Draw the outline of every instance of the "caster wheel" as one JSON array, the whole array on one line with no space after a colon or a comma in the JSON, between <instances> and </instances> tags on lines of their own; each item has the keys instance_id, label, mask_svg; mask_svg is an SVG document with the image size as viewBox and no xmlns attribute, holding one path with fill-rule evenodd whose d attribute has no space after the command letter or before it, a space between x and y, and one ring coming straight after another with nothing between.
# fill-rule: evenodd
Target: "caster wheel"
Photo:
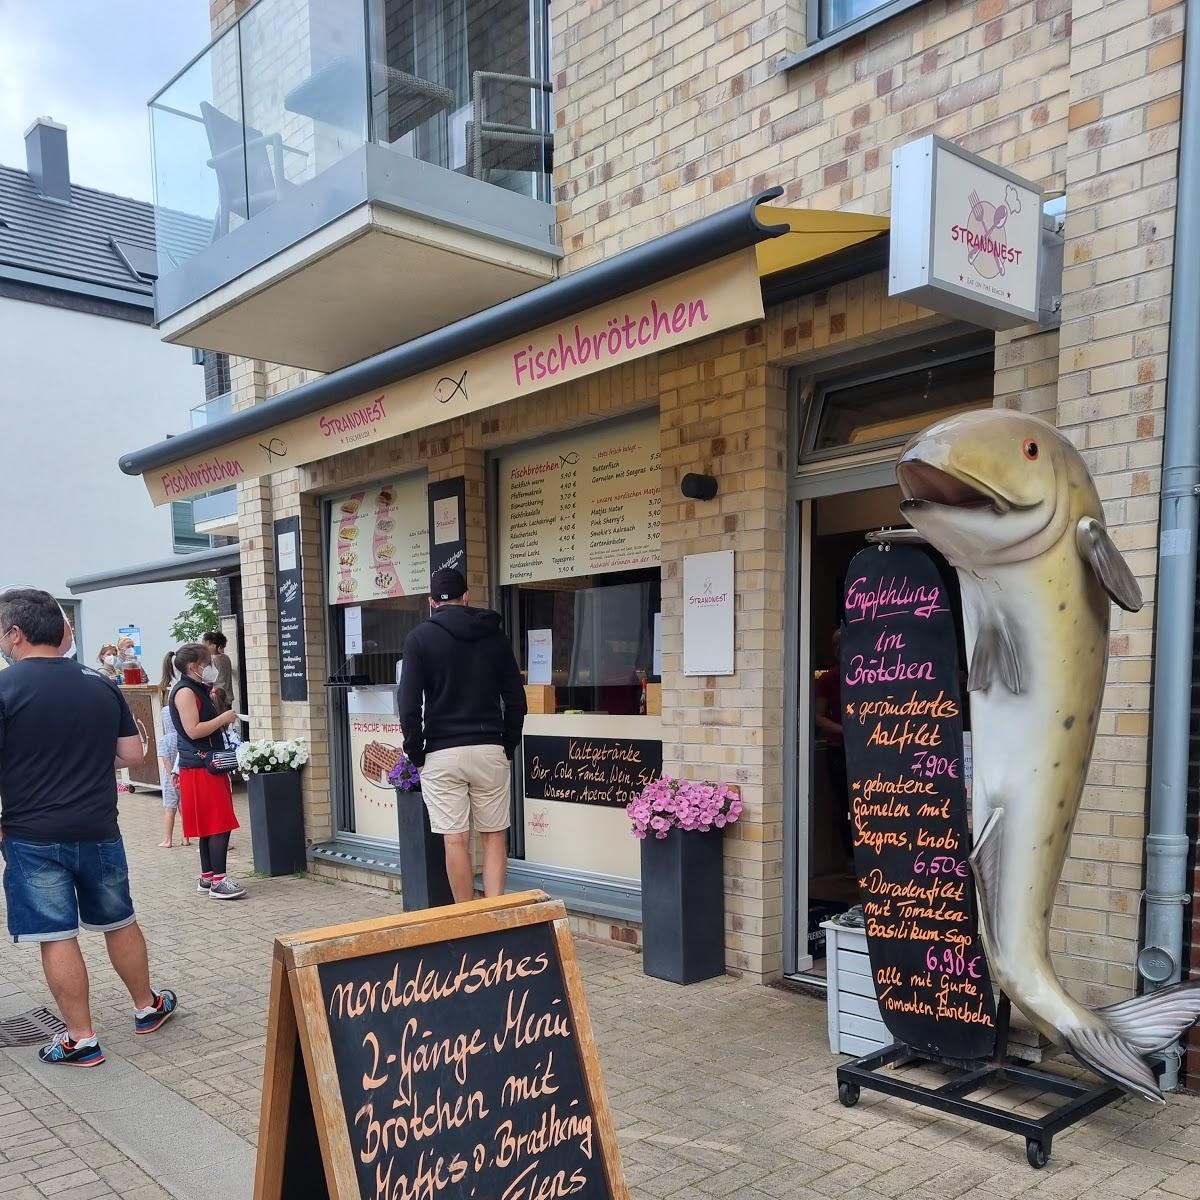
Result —
<instances>
[{"instance_id":1,"label":"caster wheel","mask_svg":"<svg viewBox=\"0 0 1200 1200\"><path fill-rule=\"evenodd\" d=\"M845 1082L839 1082L838 1087L838 1097L841 1104L846 1107L852 1107L858 1103L860 1096L860 1088L856 1084Z\"/></svg>"},{"instance_id":2,"label":"caster wheel","mask_svg":"<svg viewBox=\"0 0 1200 1200\"><path fill-rule=\"evenodd\" d=\"M1033 1139L1027 1139L1026 1148L1027 1159L1031 1167L1035 1169L1040 1169L1046 1166L1049 1156L1047 1151L1041 1142Z\"/></svg>"},{"instance_id":3,"label":"caster wheel","mask_svg":"<svg viewBox=\"0 0 1200 1200\"><path fill-rule=\"evenodd\" d=\"M127 790L129 794L134 794L136 791L136 787L132 785L127 785Z\"/></svg>"}]
</instances>

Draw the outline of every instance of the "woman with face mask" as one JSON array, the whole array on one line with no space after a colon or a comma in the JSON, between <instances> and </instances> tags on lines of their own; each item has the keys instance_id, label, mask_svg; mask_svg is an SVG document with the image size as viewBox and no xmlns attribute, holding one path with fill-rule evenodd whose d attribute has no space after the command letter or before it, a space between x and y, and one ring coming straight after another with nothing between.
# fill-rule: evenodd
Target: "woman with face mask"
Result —
<instances>
[{"instance_id":1,"label":"woman with face mask","mask_svg":"<svg viewBox=\"0 0 1200 1200\"><path fill-rule=\"evenodd\" d=\"M112 644L105 644L100 647L97 657L97 669L107 677L115 682L119 682L120 677L118 669L118 656L117 647Z\"/></svg>"},{"instance_id":2,"label":"woman with face mask","mask_svg":"<svg viewBox=\"0 0 1200 1200\"><path fill-rule=\"evenodd\" d=\"M225 874L230 833L239 826L233 808L230 776L209 773L205 762L210 753L225 748L223 730L237 721L236 712L218 713L210 692L216 676L207 646L191 643L178 649L173 663L182 677L171 691L167 706L178 744L180 810L184 837L198 839L201 872L196 891L217 899L235 899L244 896L244 890Z\"/></svg>"}]
</instances>

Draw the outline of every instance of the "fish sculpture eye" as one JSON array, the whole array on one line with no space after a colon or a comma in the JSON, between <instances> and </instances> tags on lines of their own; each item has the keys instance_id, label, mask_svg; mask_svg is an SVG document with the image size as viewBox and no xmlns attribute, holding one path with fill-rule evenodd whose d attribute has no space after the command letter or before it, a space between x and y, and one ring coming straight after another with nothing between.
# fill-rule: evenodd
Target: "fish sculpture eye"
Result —
<instances>
[{"instance_id":1,"label":"fish sculpture eye","mask_svg":"<svg viewBox=\"0 0 1200 1200\"><path fill-rule=\"evenodd\" d=\"M1032 439L1027 439L1023 445L1023 452L1026 458L1032 461L1038 459L1039 449L1037 442Z\"/></svg>"}]
</instances>

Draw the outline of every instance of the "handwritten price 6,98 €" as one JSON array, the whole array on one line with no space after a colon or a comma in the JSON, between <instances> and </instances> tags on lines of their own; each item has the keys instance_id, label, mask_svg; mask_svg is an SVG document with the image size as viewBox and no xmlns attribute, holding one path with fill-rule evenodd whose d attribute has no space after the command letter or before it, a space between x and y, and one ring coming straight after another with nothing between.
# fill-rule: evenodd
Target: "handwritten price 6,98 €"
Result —
<instances>
[{"instance_id":1,"label":"handwritten price 6,98 \u20ac","mask_svg":"<svg viewBox=\"0 0 1200 1200\"><path fill-rule=\"evenodd\" d=\"M919 751L914 757L912 769L916 775L931 779L944 775L951 779L958 779L958 764L957 760L929 753L925 751Z\"/></svg>"},{"instance_id":2,"label":"handwritten price 6,98 \u20ac","mask_svg":"<svg viewBox=\"0 0 1200 1200\"><path fill-rule=\"evenodd\" d=\"M966 976L972 979L981 979L980 964L981 955L975 955L968 959L958 950L952 947L945 948L939 953L935 947L931 946L926 951L926 968L930 971L958 977Z\"/></svg>"},{"instance_id":3,"label":"handwritten price 6,98 \u20ac","mask_svg":"<svg viewBox=\"0 0 1200 1200\"><path fill-rule=\"evenodd\" d=\"M924 851L918 851L913 864L913 873L918 876L926 874L932 877L939 876L954 876L964 879L968 874L968 863L951 855L932 855L927 862Z\"/></svg>"}]
</instances>

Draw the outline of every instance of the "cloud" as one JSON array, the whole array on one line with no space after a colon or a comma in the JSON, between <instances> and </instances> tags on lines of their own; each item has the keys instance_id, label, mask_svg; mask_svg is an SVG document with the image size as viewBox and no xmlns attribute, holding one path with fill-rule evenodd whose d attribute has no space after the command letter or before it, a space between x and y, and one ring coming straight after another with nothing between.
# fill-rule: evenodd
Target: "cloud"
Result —
<instances>
[{"instance_id":1,"label":"cloud","mask_svg":"<svg viewBox=\"0 0 1200 1200\"><path fill-rule=\"evenodd\" d=\"M24 132L37 116L49 116L67 126L72 179L75 183L148 200L152 198L151 155L146 103L150 96L209 41L207 0L0 0L0 151L0 164L25 167Z\"/></svg>"}]
</instances>

